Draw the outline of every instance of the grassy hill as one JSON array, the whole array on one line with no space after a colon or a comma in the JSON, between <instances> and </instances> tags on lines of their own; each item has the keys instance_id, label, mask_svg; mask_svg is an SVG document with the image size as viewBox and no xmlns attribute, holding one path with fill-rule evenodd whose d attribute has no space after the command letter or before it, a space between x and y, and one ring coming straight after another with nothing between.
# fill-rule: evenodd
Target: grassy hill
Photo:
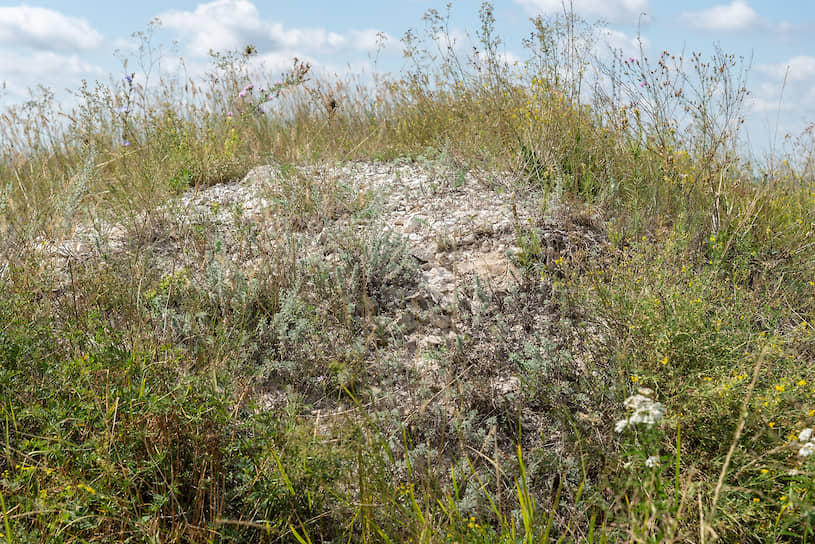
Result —
<instances>
[{"instance_id":1,"label":"grassy hill","mask_svg":"<svg viewBox=\"0 0 815 544\"><path fill-rule=\"evenodd\" d=\"M47 92L0 116L0 409L3 415L0 488L3 540L10 542L807 542L815 539L815 445L808 429L815 427L815 142L811 131L789 141L789 153L759 162L738 152L745 74L741 62L728 54L592 59L587 45L594 30L575 18L534 20L524 62L507 63L487 4L482 6L477 52L465 59L412 31L403 39L406 67L397 78L318 80L300 60L278 80L253 69L254 48L214 55L210 72L201 82L163 75L159 85L131 75L76 90L77 107L61 112ZM407 235L383 232L386 194L365 177L380 168L397 181L406 171L425 176L417 206L438 198L456 212L465 194L504 209L511 228L501 233L481 224L467 244L508 237L504 265L512 281L501 288L473 273L458 275L461 241L439 233L431 253L448 257L454 295L442 312L434 294L416 298L428 274ZM254 209L237 200L190 200L251 186ZM259 185L233 185L257 165L272 165ZM445 32L445 17L428 11L427 36ZM140 34L143 63L152 47L150 31ZM362 177L347 178L353 164L362 168Z\"/></svg>"}]
</instances>

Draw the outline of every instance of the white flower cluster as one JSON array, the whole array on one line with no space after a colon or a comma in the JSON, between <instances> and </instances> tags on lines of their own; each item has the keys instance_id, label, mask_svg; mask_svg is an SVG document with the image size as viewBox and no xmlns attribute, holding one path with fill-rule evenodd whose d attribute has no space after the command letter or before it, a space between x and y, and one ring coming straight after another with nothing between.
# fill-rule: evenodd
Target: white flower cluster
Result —
<instances>
[{"instance_id":1,"label":"white flower cluster","mask_svg":"<svg viewBox=\"0 0 815 544\"><path fill-rule=\"evenodd\" d=\"M798 455L803 458L805 458L815 453L815 439L813 436L813 428L805 428L798 434L798 440L804 445L798 450Z\"/></svg>"},{"instance_id":2,"label":"white flower cluster","mask_svg":"<svg viewBox=\"0 0 815 544\"><path fill-rule=\"evenodd\" d=\"M618 421L615 425L615 432L620 433L629 426L641 423L650 426L656 424L662 419L665 410L662 404L649 397L653 394L650 389L639 389L639 393L629 397L625 400L624 405L632 413L626 418Z\"/></svg>"}]
</instances>

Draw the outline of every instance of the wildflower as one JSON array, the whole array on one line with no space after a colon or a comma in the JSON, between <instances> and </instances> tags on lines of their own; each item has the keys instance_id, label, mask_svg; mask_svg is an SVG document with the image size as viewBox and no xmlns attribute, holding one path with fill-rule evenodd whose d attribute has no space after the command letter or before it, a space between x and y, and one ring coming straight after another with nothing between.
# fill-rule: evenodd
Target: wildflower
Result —
<instances>
[{"instance_id":1,"label":"wildflower","mask_svg":"<svg viewBox=\"0 0 815 544\"><path fill-rule=\"evenodd\" d=\"M233 112L232 111L228 111L226 115L231 118L233 116Z\"/></svg>"},{"instance_id":2,"label":"wildflower","mask_svg":"<svg viewBox=\"0 0 815 544\"><path fill-rule=\"evenodd\" d=\"M805 458L815 453L815 440L813 437L813 428L804 428L799 434L797 439L801 442L805 442L803 446L799 449L798 454L799 457Z\"/></svg>"},{"instance_id":3,"label":"wildflower","mask_svg":"<svg viewBox=\"0 0 815 544\"><path fill-rule=\"evenodd\" d=\"M646 83L645 81L641 81L639 85L639 87L645 87Z\"/></svg>"},{"instance_id":4,"label":"wildflower","mask_svg":"<svg viewBox=\"0 0 815 544\"><path fill-rule=\"evenodd\" d=\"M90 486L81 483L76 485L76 487L85 491L91 494L92 495L96 495L96 490Z\"/></svg>"},{"instance_id":5,"label":"wildflower","mask_svg":"<svg viewBox=\"0 0 815 544\"><path fill-rule=\"evenodd\" d=\"M119 110L119 112L123 114L128 112L128 107L126 106L122 106Z\"/></svg>"},{"instance_id":6,"label":"wildflower","mask_svg":"<svg viewBox=\"0 0 815 544\"><path fill-rule=\"evenodd\" d=\"M659 465L659 458L656 456L649 456L645 461L645 465L650 468L654 467L658 465Z\"/></svg>"},{"instance_id":7,"label":"wildflower","mask_svg":"<svg viewBox=\"0 0 815 544\"><path fill-rule=\"evenodd\" d=\"M633 57L629 56L628 58L628 62L631 63L633 63L635 59Z\"/></svg>"},{"instance_id":8,"label":"wildflower","mask_svg":"<svg viewBox=\"0 0 815 544\"><path fill-rule=\"evenodd\" d=\"M130 85L132 85L132 82L135 75L135 73L131 74L126 74L124 77L125 81Z\"/></svg>"},{"instance_id":9,"label":"wildflower","mask_svg":"<svg viewBox=\"0 0 815 544\"><path fill-rule=\"evenodd\" d=\"M626 418L618 421L615 425L615 432L620 433L627 427L634 424L641 423L650 426L659 422L662 418L664 414L664 406L660 403L653 400L649 397L642 394L636 394L626 399L623 405L633 413Z\"/></svg>"},{"instance_id":10,"label":"wildflower","mask_svg":"<svg viewBox=\"0 0 815 544\"><path fill-rule=\"evenodd\" d=\"M128 147L130 144L130 142L126 139L122 139L120 143L122 147Z\"/></svg>"},{"instance_id":11,"label":"wildflower","mask_svg":"<svg viewBox=\"0 0 815 544\"><path fill-rule=\"evenodd\" d=\"M251 84L249 84L242 88L238 95L240 97L245 97L249 91L250 91L255 87Z\"/></svg>"}]
</instances>

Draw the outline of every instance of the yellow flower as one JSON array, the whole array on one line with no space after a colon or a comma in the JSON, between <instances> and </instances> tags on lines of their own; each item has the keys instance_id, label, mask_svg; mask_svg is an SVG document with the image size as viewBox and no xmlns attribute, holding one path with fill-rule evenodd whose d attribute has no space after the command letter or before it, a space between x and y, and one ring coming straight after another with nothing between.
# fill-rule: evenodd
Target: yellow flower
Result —
<instances>
[{"instance_id":1,"label":"yellow flower","mask_svg":"<svg viewBox=\"0 0 815 544\"><path fill-rule=\"evenodd\" d=\"M780 392L784 392L785 390L785 386L782 384L776 384L775 387L776 391Z\"/></svg>"},{"instance_id":2,"label":"yellow flower","mask_svg":"<svg viewBox=\"0 0 815 544\"><path fill-rule=\"evenodd\" d=\"M776 424L775 422L769 422L769 424L768 424L770 428L774 428Z\"/></svg>"},{"instance_id":3,"label":"yellow flower","mask_svg":"<svg viewBox=\"0 0 815 544\"><path fill-rule=\"evenodd\" d=\"M764 468L759 471L763 474L767 474L769 472L768 469Z\"/></svg>"},{"instance_id":4,"label":"yellow flower","mask_svg":"<svg viewBox=\"0 0 815 544\"><path fill-rule=\"evenodd\" d=\"M77 488L82 489L86 491L92 495L96 495L96 490L89 486L79 483L81 484L77 484Z\"/></svg>"},{"instance_id":5,"label":"yellow flower","mask_svg":"<svg viewBox=\"0 0 815 544\"><path fill-rule=\"evenodd\" d=\"M798 387L799 386L803 386L807 385L807 381L805 379L801 379L801 380L797 382Z\"/></svg>"},{"instance_id":6,"label":"yellow flower","mask_svg":"<svg viewBox=\"0 0 815 544\"><path fill-rule=\"evenodd\" d=\"M753 500L753 502L760 502L760 499L758 497L754 497Z\"/></svg>"}]
</instances>

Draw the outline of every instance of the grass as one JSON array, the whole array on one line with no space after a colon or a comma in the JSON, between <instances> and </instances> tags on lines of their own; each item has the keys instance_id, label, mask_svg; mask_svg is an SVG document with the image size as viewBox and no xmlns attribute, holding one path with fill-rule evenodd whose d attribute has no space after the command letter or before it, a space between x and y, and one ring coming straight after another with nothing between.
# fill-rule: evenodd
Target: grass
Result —
<instances>
[{"instance_id":1,"label":"grass","mask_svg":"<svg viewBox=\"0 0 815 544\"><path fill-rule=\"evenodd\" d=\"M815 426L815 242L815 177L811 131L762 167L737 153L745 71L728 54L623 58L597 66L617 92L588 91L591 56L581 46L593 30L575 17L534 20L526 62L506 64L487 3L476 34L478 55L466 58L412 30L404 38L406 69L398 79L315 81L303 61L274 81L252 72L253 49L217 54L203 82L161 73L161 85L149 85L133 75L78 89L76 109L61 112L47 92L6 111L0 121L0 382L3 442L0 458L2 540L13 542L808 542L815 538L815 460L798 455L801 430ZM461 286L455 344L422 353L439 378L433 383L404 365L394 328L398 303L415 285L418 270L401 239L355 229L377 215L376 195L344 184L332 164L405 158L444 168L463 165L511 173L519 188L538 197L547 221L517 225L519 285L503 296L478 283ZM238 207L192 218L176 203L183 192L237 180L258 163L276 165L267 196L273 230L260 228ZM116 224L125 242L55 257L48 245L85 229L103 233ZM551 221L572 233L593 233L592 243L569 243L556 255L544 240ZM636 394L662 406L664 417L614 430L615 422L632 420ZM323 230L332 262L307 254L306 240ZM425 20L428 37L446 32L446 17L431 9ZM519 389L497 396L490 382L517 375ZM141 34L141 66L150 68L152 28ZM254 268L240 267L228 257L236 252ZM223 229L224 213L235 219L236 230Z\"/></svg>"}]
</instances>

